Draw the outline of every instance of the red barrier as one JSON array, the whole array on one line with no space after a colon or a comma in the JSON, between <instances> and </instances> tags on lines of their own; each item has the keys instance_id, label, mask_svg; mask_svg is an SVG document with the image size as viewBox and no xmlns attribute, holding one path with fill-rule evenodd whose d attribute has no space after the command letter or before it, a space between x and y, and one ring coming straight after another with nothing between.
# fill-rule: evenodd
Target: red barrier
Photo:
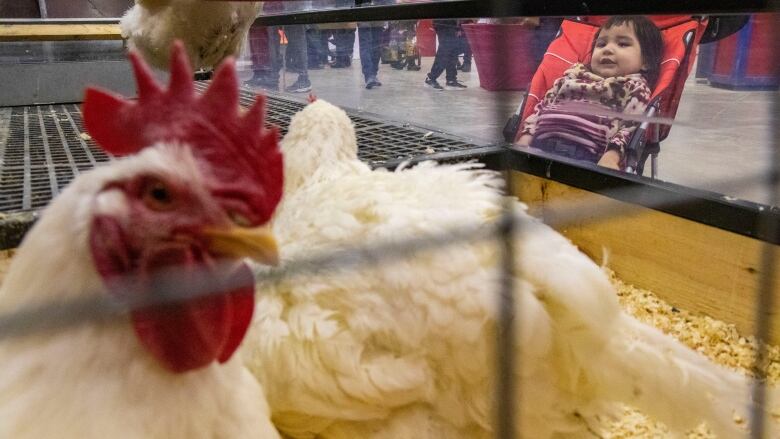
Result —
<instances>
[{"instance_id":1,"label":"red barrier","mask_svg":"<svg viewBox=\"0 0 780 439\"><path fill-rule=\"evenodd\" d=\"M514 24L478 24L464 24L463 27L472 50L479 77L481 87L489 91L506 90L526 90L537 67L533 60L532 49L534 30L525 26Z\"/></svg>"}]
</instances>

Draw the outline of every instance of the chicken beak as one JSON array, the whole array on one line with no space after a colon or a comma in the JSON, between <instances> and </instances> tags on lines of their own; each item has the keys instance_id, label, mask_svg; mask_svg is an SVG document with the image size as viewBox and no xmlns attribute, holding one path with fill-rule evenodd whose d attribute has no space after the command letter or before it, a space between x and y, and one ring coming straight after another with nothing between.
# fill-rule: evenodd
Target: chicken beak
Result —
<instances>
[{"instance_id":1,"label":"chicken beak","mask_svg":"<svg viewBox=\"0 0 780 439\"><path fill-rule=\"evenodd\" d=\"M216 253L239 258L246 257L267 265L277 265L279 261L278 246L270 227L249 228L233 226L226 228L207 228L202 232L209 240L209 248Z\"/></svg>"}]
</instances>

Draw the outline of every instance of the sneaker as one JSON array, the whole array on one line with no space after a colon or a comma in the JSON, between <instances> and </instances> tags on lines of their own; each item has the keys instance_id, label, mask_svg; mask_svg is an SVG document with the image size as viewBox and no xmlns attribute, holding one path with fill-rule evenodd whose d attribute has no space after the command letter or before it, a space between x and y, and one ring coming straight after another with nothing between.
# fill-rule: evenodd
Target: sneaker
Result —
<instances>
[{"instance_id":1,"label":"sneaker","mask_svg":"<svg viewBox=\"0 0 780 439\"><path fill-rule=\"evenodd\" d=\"M262 88L267 90L271 90L278 91L279 86L278 85L278 81L274 81L264 78L253 77L253 78L243 83L244 86L252 88Z\"/></svg>"},{"instance_id":2,"label":"sneaker","mask_svg":"<svg viewBox=\"0 0 780 439\"><path fill-rule=\"evenodd\" d=\"M460 70L465 73L467 73L471 71L471 64L463 64L462 68Z\"/></svg>"},{"instance_id":3,"label":"sneaker","mask_svg":"<svg viewBox=\"0 0 780 439\"><path fill-rule=\"evenodd\" d=\"M409 64L407 67L407 70L412 71L417 71L421 70L421 67L413 64Z\"/></svg>"},{"instance_id":4,"label":"sneaker","mask_svg":"<svg viewBox=\"0 0 780 439\"><path fill-rule=\"evenodd\" d=\"M451 81L447 81L446 84L445 88L449 90L463 90L467 88L467 86L455 80Z\"/></svg>"},{"instance_id":5,"label":"sneaker","mask_svg":"<svg viewBox=\"0 0 780 439\"><path fill-rule=\"evenodd\" d=\"M303 77L299 75L299 76L295 83L285 88L285 91L289 93L303 93L311 91L312 88L311 83L307 77Z\"/></svg>"},{"instance_id":6,"label":"sneaker","mask_svg":"<svg viewBox=\"0 0 780 439\"><path fill-rule=\"evenodd\" d=\"M439 91L443 90L443 87L435 80L427 76L425 80L425 85Z\"/></svg>"},{"instance_id":7,"label":"sneaker","mask_svg":"<svg viewBox=\"0 0 780 439\"><path fill-rule=\"evenodd\" d=\"M371 89L382 85L382 83L378 81L379 80L375 77L371 77L367 79L365 88L367 89Z\"/></svg>"},{"instance_id":8,"label":"sneaker","mask_svg":"<svg viewBox=\"0 0 780 439\"><path fill-rule=\"evenodd\" d=\"M351 57L349 56L337 56L334 61L330 66L332 68L347 68L351 67Z\"/></svg>"}]
</instances>

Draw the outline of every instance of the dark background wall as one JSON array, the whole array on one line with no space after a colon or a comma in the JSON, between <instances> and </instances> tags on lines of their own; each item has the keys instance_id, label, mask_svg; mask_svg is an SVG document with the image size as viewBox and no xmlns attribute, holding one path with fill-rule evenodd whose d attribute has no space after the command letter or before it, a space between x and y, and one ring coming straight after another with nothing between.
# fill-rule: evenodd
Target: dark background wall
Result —
<instances>
[{"instance_id":1,"label":"dark background wall","mask_svg":"<svg viewBox=\"0 0 780 439\"><path fill-rule=\"evenodd\" d=\"M40 18L40 13L37 2L36 0L0 0L0 18Z\"/></svg>"},{"instance_id":2,"label":"dark background wall","mask_svg":"<svg viewBox=\"0 0 780 439\"><path fill-rule=\"evenodd\" d=\"M45 0L47 18L106 18L121 17L125 11L133 5L133 0ZM41 13L38 4L38 0L0 0L0 18L41 18Z\"/></svg>"},{"instance_id":3,"label":"dark background wall","mask_svg":"<svg viewBox=\"0 0 780 439\"><path fill-rule=\"evenodd\" d=\"M133 5L133 0L46 0L47 10L49 18L102 18L121 17L125 11Z\"/></svg>"}]
</instances>

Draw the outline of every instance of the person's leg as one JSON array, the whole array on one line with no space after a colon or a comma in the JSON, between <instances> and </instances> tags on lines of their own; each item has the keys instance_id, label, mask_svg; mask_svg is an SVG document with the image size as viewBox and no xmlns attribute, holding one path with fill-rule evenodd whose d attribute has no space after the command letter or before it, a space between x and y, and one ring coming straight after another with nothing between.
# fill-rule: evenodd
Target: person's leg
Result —
<instances>
[{"instance_id":1,"label":"person's leg","mask_svg":"<svg viewBox=\"0 0 780 439\"><path fill-rule=\"evenodd\" d=\"M460 41L462 49L463 57L463 61L461 70L464 72L470 72L471 68L472 58L472 51L469 44L468 40L464 34L458 37Z\"/></svg>"},{"instance_id":2,"label":"person's leg","mask_svg":"<svg viewBox=\"0 0 780 439\"><path fill-rule=\"evenodd\" d=\"M331 30L327 29L320 30L320 46L321 48L319 62L320 64L327 65L329 61L330 50L329 45L330 36L333 34ZM335 35L334 37L334 45L335 43Z\"/></svg>"},{"instance_id":3,"label":"person's leg","mask_svg":"<svg viewBox=\"0 0 780 439\"><path fill-rule=\"evenodd\" d=\"M277 84L276 87L278 87L279 75L279 71L282 65L282 56L280 48L280 40L279 31L280 27L276 26L267 27L268 45L268 53L270 65L266 76L266 83L273 88L273 84Z\"/></svg>"},{"instance_id":4,"label":"person's leg","mask_svg":"<svg viewBox=\"0 0 780 439\"><path fill-rule=\"evenodd\" d=\"M287 60L287 67L292 71L306 77L307 75L307 43L304 25L289 25L284 27L285 33L287 37L288 43L286 54Z\"/></svg>"},{"instance_id":5,"label":"person's leg","mask_svg":"<svg viewBox=\"0 0 780 439\"><path fill-rule=\"evenodd\" d=\"M340 68L350 66L352 57L355 40L355 29L338 29L334 31L334 43L336 46L336 58L333 67Z\"/></svg>"},{"instance_id":6,"label":"person's leg","mask_svg":"<svg viewBox=\"0 0 780 439\"><path fill-rule=\"evenodd\" d=\"M354 49L356 37L357 28L345 29L345 50L344 61L347 66L351 66L354 53Z\"/></svg>"},{"instance_id":7,"label":"person's leg","mask_svg":"<svg viewBox=\"0 0 780 439\"><path fill-rule=\"evenodd\" d=\"M270 62L268 41L268 35L266 26L253 25L250 29L249 34L250 55L251 59L253 75L249 82L253 85L260 85L255 83L261 82L266 76L270 67Z\"/></svg>"},{"instance_id":8,"label":"person's leg","mask_svg":"<svg viewBox=\"0 0 780 439\"><path fill-rule=\"evenodd\" d=\"M346 44L345 40L346 36L346 29L336 29L332 31L333 37L333 43L335 47L335 54L331 66L337 68L344 67L342 60L346 51Z\"/></svg>"},{"instance_id":9,"label":"person's leg","mask_svg":"<svg viewBox=\"0 0 780 439\"><path fill-rule=\"evenodd\" d=\"M447 82L457 81L457 60L460 47L457 35L457 31L454 29L448 29L439 35L439 49L442 53L442 66L446 71L446 78Z\"/></svg>"},{"instance_id":10,"label":"person's leg","mask_svg":"<svg viewBox=\"0 0 780 439\"><path fill-rule=\"evenodd\" d=\"M363 75L366 80L373 75L372 70L373 56L372 52L374 43L372 29L368 24L359 24L357 32L358 34L358 39L361 68Z\"/></svg>"},{"instance_id":11,"label":"person's leg","mask_svg":"<svg viewBox=\"0 0 780 439\"><path fill-rule=\"evenodd\" d=\"M435 53L434 62L428 75L428 78L434 81L438 79L438 78L445 69L446 65L446 54L448 53L448 49L443 41L446 37L447 31L442 29L437 29L436 33L439 43L439 45Z\"/></svg>"},{"instance_id":12,"label":"person's leg","mask_svg":"<svg viewBox=\"0 0 780 439\"><path fill-rule=\"evenodd\" d=\"M602 155L595 153L586 147L566 139L552 137L541 140L533 139L531 143L531 147L563 157L594 163L597 163Z\"/></svg>"},{"instance_id":13,"label":"person's leg","mask_svg":"<svg viewBox=\"0 0 780 439\"><path fill-rule=\"evenodd\" d=\"M379 65L381 60L381 48L384 35L384 28L376 26L378 27L372 27L372 38L373 42L371 54L372 58L372 62L371 67L372 77L376 78L378 74Z\"/></svg>"},{"instance_id":14,"label":"person's leg","mask_svg":"<svg viewBox=\"0 0 780 439\"><path fill-rule=\"evenodd\" d=\"M361 60L361 67L367 89L383 85L377 80L378 67L381 60L381 41L383 30L381 27L367 25L359 26L358 32Z\"/></svg>"},{"instance_id":15,"label":"person's leg","mask_svg":"<svg viewBox=\"0 0 780 439\"><path fill-rule=\"evenodd\" d=\"M307 65L309 69L321 68L321 55L323 50L322 46L321 35L322 31L311 26L310 28L306 29Z\"/></svg>"}]
</instances>

